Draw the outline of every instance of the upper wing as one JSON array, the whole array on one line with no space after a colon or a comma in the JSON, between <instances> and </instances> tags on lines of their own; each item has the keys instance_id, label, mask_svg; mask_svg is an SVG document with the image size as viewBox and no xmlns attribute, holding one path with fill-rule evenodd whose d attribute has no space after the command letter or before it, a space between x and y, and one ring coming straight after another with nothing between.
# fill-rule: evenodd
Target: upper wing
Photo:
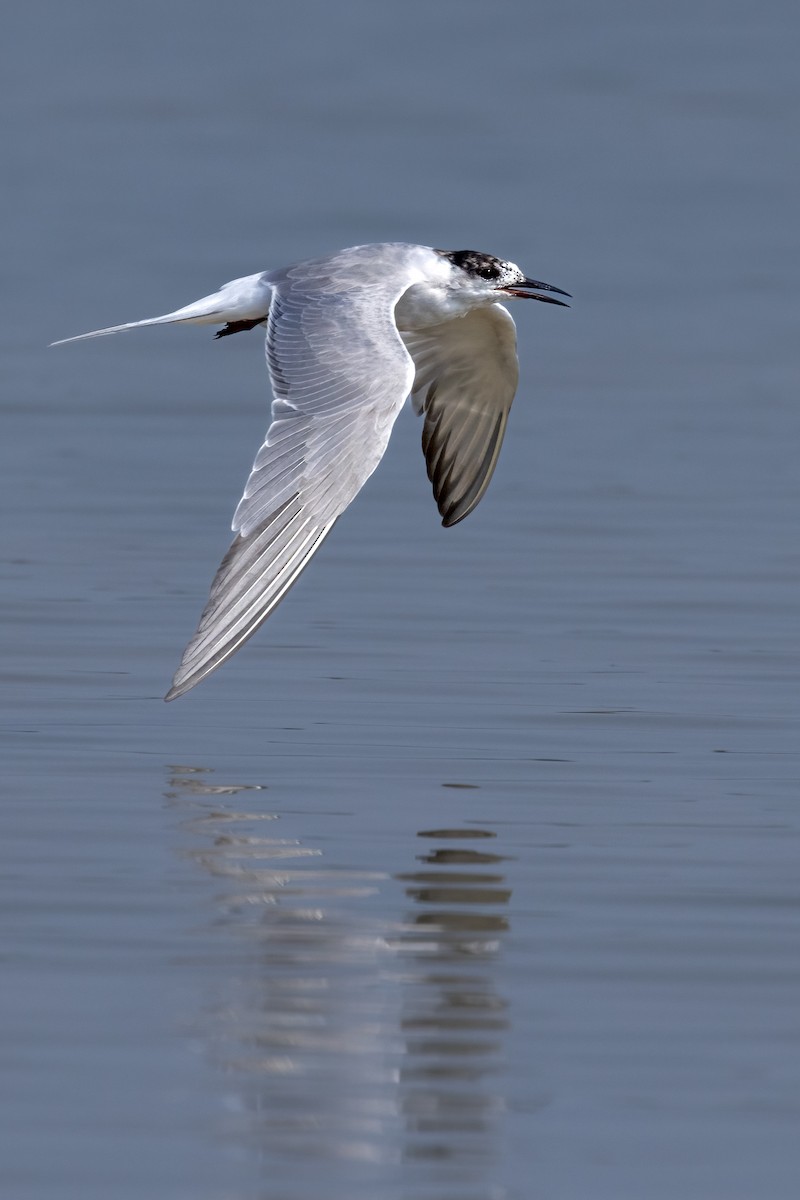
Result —
<instances>
[{"instance_id":1,"label":"upper wing","mask_svg":"<svg viewBox=\"0 0 800 1200\"><path fill-rule=\"evenodd\" d=\"M506 309L495 303L433 327L401 333L417 367L412 396L416 410L425 414L422 442L428 473L444 526L451 526L466 517L476 506L487 489L498 458L518 380L515 325Z\"/></svg>"},{"instance_id":2,"label":"upper wing","mask_svg":"<svg viewBox=\"0 0 800 1200\"><path fill-rule=\"evenodd\" d=\"M166 700L182 695L230 657L261 624L291 586L340 515L376 468L385 450L395 419L411 389L415 369L394 324L394 305L409 283L394 276L394 284L361 279L349 284L352 273L321 270L318 264L302 264L274 279L266 342L267 361L273 389L272 420L233 519L236 536L219 568L197 630L186 649Z\"/></svg>"}]
</instances>

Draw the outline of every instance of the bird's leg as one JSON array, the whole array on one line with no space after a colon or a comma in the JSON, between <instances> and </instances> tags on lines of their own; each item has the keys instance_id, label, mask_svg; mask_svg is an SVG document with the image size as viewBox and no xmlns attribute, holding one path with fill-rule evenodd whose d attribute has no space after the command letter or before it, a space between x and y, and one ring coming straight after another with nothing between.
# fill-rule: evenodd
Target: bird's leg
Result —
<instances>
[{"instance_id":1,"label":"bird's leg","mask_svg":"<svg viewBox=\"0 0 800 1200\"><path fill-rule=\"evenodd\" d=\"M241 320L226 323L225 327L215 333L215 339L252 329L258 325L266 322L266 313L264 316L251 319Z\"/></svg>"}]
</instances>

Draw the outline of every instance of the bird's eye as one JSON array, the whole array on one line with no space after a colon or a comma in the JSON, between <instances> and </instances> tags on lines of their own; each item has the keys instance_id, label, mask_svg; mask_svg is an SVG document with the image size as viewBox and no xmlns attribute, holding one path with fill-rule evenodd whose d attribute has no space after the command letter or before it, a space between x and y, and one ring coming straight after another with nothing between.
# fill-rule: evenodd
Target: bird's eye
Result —
<instances>
[{"instance_id":1,"label":"bird's eye","mask_svg":"<svg viewBox=\"0 0 800 1200\"><path fill-rule=\"evenodd\" d=\"M461 268L469 275L488 281L498 280L501 276L501 269L490 257L475 251L463 250L450 252L439 251L457 267Z\"/></svg>"}]
</instances>

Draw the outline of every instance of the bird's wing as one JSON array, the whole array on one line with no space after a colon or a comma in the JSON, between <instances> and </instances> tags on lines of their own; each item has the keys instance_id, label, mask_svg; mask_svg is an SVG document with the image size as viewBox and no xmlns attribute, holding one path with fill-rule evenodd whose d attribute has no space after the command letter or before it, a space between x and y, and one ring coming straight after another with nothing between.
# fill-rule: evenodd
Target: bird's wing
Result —
<instances>
[{"instance_id":1,"label":"bird's wing","mask_svg":"<svg viewBox=\"0 0 800 1200\"><path fill-rule=\"evenodd\" d=\"M170 700L188 691L231 656L257 629L292 585L337 519L363 486L383 456L394 421L411 389L415 369L395 326L394 305L410 281L393 273L391 280L348 279L346 271L322 271L319 264L298 265L274 280L266 341L267 361L274 394L272 420L234 516L233 527L237 534L218 570L197 630L187 647L166 699Z\"/></svg>"},{"instance_id":2,"label":"bird's wing","mask_svg":"<svg viewBox=\"0 0 800 1200\"><path fill-rule=\"evenodd\" d=\"M518 366L514 320L503 306L494 303L430 328L401 333L416 367L412 398L417 412L424 414L422 445L435 498L445 527L459 522L474 509L486 491L496 465L518 381Z\"/></svg>"}]
</instances>

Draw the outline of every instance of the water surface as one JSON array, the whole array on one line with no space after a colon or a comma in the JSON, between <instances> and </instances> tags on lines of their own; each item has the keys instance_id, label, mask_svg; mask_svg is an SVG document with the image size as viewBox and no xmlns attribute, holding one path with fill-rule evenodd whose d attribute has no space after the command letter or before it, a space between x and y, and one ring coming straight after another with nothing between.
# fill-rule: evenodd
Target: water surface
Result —
<instances>
[{"instance_id":1,"label":"water surface","mask_svg":"<svg viewBox=\"0 0 800 1200\"><path fill-rule=\"evenodd\" d=\"M234 17L206 1L122 8L40 2L7 15L1 77L10 125L5 156L2 488L8 514L0 555L5 638L0 703L4 807L3 1192L19 1200L162 1197L166 1200L675 1200L794 1200L798 1170L798 522L797 82L795 8L708 0L666 7L452 3L245 8ZM516 305L523 378L498 472L481 507L456 530L439 528L412 415L402 414L386 460L280 610L225 669L177 704L160 701L228 540L228 522L267 419L262 350L257 333L215 343L205 330L161 330L46 352L51 339L172 308L239 274L378 238L494 251L575 294L572 310Z\"/></svg>"}]
</instances>

